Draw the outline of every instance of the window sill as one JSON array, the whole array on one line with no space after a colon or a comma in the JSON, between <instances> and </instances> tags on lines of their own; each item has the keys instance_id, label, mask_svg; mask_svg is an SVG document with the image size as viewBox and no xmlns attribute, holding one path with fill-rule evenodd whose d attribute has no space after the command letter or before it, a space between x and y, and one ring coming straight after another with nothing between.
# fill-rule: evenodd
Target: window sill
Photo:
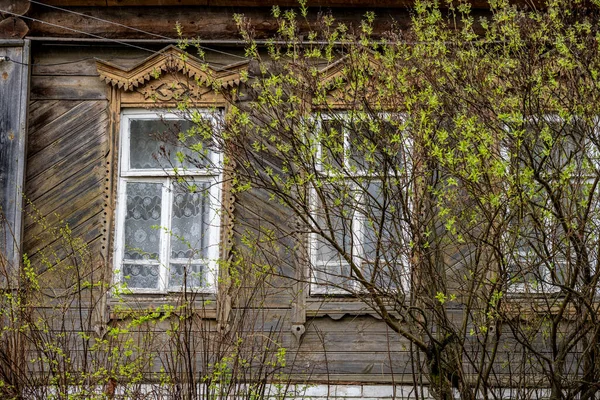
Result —
<instances>
[{"instance_id":1,"label":"window sill","mask_svg":"<svg viewBox=\"0 0 600 400\"><path fill-rule=\"evenodd\" d=\"M159 313L159 317L164 315L167 311L175 314L186 304L198 315L202 318L209 319L217 319L217 305L215 293L210 294L173 292L166 294L135 293L119 295L120 297L110 296L108 303L110 318L112 320L121 320L134 317L138 317L142 314L153 313Z\"/></svg>"}]
</instances>

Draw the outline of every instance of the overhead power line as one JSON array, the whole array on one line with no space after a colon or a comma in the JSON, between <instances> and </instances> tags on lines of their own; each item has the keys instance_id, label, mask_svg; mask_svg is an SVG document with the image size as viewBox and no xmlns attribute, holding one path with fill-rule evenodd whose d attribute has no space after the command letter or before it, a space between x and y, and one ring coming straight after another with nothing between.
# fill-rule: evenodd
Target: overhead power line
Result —
<instances>
[{"instance_id":1,"label":"overhead power line","mask_svg":"<svg viewBox=\"0 0 600 400\"><path fill-rule=\"evenodd\" d=\"M48 25L84 35L94 38L103 40L140 50L153 54L162 53L158 51L137 45L126 42L126 41L105 37L66 26L42 20L32 17L22 15L6 10L0 9L0 13L3 13ZM63 65L92 59L95 57L87 57L79 60L50 64L23 63L9 58L10 57L4 57L1 61L9 61L20 65L37 66L52 66ZM214 49L204 48L227 55L248 60L248 58ZM217 71L227 72L231 72L231 70L211 65L212 68Z\"/></svg>"},{"instance_id":2,"label":"overhead power line","mask_svg":"<svg viewBox=\"0 0 600 400\"><path fill-rule=\"evenodd\" d=\"M158 34L137 28L113 21L78 12L64 8L46 4L36 0L29 0L30 3L41 5L53 9L87 18L121 27L140 33L155 37L160 39L171 40L178 40L178 39ZM209 51L241 59L248 60L248 58L243 56L213 48L204 46L197 44L196 47L203 49L201 50Z\"/></svg>"},{"instance_id":3,"label":"overhead power line","mask_svg":"<svg viewBox=\"0 0 600 400\"><path fill-rule=\"evenodd\" d=\"M67 30L73 32L96 38L106 40L126 46L153 53L157 53L155 51L147 48L132 44L116 39L108 38L98 35L92 33L86 32L73 28L38 19L22 15L6 10L0 9L0 13L7 14L33 21L48 25Z\"/></svg>"}]
</instances>

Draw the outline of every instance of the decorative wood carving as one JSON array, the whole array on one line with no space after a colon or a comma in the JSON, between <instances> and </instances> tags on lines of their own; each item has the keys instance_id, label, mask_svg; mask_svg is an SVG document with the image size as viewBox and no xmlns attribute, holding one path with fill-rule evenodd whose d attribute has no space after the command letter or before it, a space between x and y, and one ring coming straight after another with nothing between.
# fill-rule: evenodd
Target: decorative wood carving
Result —
<instances>
[{"instance_id":1,"label":"decorative wood carving","mask_svg":"<svg viewBox=\"0 0 600 400\"><path fill-rule=\"evenodd\" d=\"M354 107L357 96L361 96L369 99L370 95L368 91L361 93L357 93L356 88L350 83L348 78L356 64L362 69L367 68L373 72L369 75L377 76L376 71L383 67L377 58L376 54L369 50L365 50L368 54L366 60L355 60L348 56L343 57L319 71L319 86L327 90L327 95L326 104L314 104L315 108L326 107L337 109L348 109ZM368 67L364 64L368 62Z\"/></svg>"},{"instance_id":2,"label":"decorative wood carving","mask_svg":"<svg viewBox=\"0 0 600 400\"><path fill-rule=\"evenodd\" d=\"M160 83L146 85L142 88L135 90L142 94L146 100L151 99L155 99L159 101L166 101L179 100L187 96L193 99L201 99L203 94L204 95L213 90L205 87L199 87L192 83L191 85L181 82L158 82Z\"/></svg>"},{"instance_id":3,"label":"decorative wood carving","mask_svg":"<svg viewBox=\"0 0 600 400\"><path fill-rule=\"evenodd\" d=\"M229 102L225 95L227 91L237 88L241 81L242 74L247 68L248 62L235 63L217 70L201 60L186 54L175 46L169 46L131 68L123 68L106 61L97 60L96 65L101 80L108 84L110 89L109 108L111 115L111 149L112 161L110 193L111 210L109 220L113 219L114 200L117 196L116 189L119 142L118 137L121 109L129 107L139 107L168 109L176 106L179 102L184 101L191 107L217 107L226 109ZM233 240L235 196L231 189L233 166L226 166L222 191L222 207L224 211L221 223L221 260L229 260ZM220 288L217 293L216 307L205 307L203 303L197 307L203 318L217 318L221 327L226 330L231 301L227 288ZM146 300L138 297L137 301L140 305ZM106 258L111 258L113 245ZM148 304L152 305L153 300L149 297ZM227 270L220 273L227 274ZM108 229L113 229L112 224Z\"/></svg>"},{"instance_id":4,"label":"decorative wood carving","mask_svg":"<svg viewBox=\"0 0 600 400\"><path fill-rule=\"evenodd\" d=\"M123 103L142 103L179 101L187 97L194 103L200 102L205 103L219 101L219 91L229 90L239 86L242 72L247 69L248 62L245 61L217 69L197 58L188 55L177 47L171 45L160 51L131 68L123 68L107 61L97 60L96 65L101 80L122 91Z\"/></svg>"},{"instance_id":5,"label":"decorative wood carving","mask_svg":"<svg viewBox=\"0 0 600 400\"><path fill-rule=\"evenodd\" d=\"M232 304L232 295L231 291L232 287L230 283L228 267L234 261L232 252L235 226L235 215L236 197L233 191L233 183L235 176L236 164L233 158L229 158L229 162L225 167L223 176L222 193L222 210L220 240L221 245L220 252L220 259L228 262L221 264L227 267L219 272L222 279L217 292L217 306L218 332L226 333L230 330L229 320ZM231 154L232 149L226 147L224 150L226 154Z\"/></svg>"},{"instance_id":6,"label":"decorative wood carving","mask_svg":"<svg viewBox=\"0 0 600 400\"><path fill-rule=\"evenodd\" d=\"M336 79L345 79L345 74L344 70L347 66L349 57L347 56L341 58L333 63L327 66L319 71L321 85L325 87L329 87L334 83Z\"/></svg>"}]
</instances>

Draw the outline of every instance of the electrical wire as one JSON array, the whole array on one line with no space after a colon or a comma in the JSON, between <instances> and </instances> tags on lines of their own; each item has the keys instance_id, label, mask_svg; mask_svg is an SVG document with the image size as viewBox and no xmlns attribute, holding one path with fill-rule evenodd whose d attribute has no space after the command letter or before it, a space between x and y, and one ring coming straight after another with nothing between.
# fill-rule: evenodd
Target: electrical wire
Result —
<instances>
[{"instance_id":1,"label":"electrical wire","mask_svg":"<svg viewBox=\"0 0 600 400\"><path fill-rule=\"evenodd\" d=\"M25 63L18 61L14 60L7 56L3 56L5 57L0 57L0 61L8 61L17 64L27 66L38 66L42 67L51 66L56 66L72 64L81 62L95 59L95 57L88 57L76 60L69 61L56 63L41 64L37 63Z\"/></svg>"},{"instance_id":2,"label":"electrical wire","mask_svg":"<svg viewBox=\"0 0 600 400\"><path fill-rule=\"evenodd\" d=\"M45 67L65 65L74 64L85 61L91 60L95 60L97 57L88 57L80 59L69 61L57 63L49 63L45 64L35 63L25 63L12 59L8 56L0 56L0 62L9 62L20 65L27 66ZM229 69L216 66L212 63L208 63L211 68L217 71L222 72L234 72ZM252 75L247 76L251 78L257 78ZM217 63L213 63L218 65L224 65Z\"/></svg>"},{"instance_id":3,"label":"electrical wire","mask_svg":"<svg viewBox=\"0 0 600 400\"><path fill-rule=\"evenodd\" d=\"M98 21L111 24L118 26L151 36L162 39L169 40L176 40L176 39L162 35L150 32L137 28L133 27L120 23L85 14L59 7L51 5L45 4L36 0L27 0L31 3L37 4L64 12L92 19ZM194 45L202 50L209 51L241 59L248 60L248 58L246 57L209 47L199 45Z\"/></svg>"},{"instance_id":4,"label":"electrical wire","mask_svg":"<svg viewBox=\"0 0 600 400\"><path fill-rule=\"evenodd\" d=\"M55 63L25 63L11 59L9 56L0 56L0 61L9 61L19 65L34 66L44 67L65 65L74 64L85 61L94 60L97 58L95 57L87 57L79 59L74 60ZM216 65L225 66L230 65L216 62L211 62L207 64L209 64L212 68L217 69ZM133 60L139 60L141 57L127 57L125 58L119 57L120 59ZM225 67L220 69L225 70Z\"/></svg>"},{"instance_id":5,"label":"electrical wire","mask_svg":"<svg viewBox=\"0 0 600 400\"><path fill-rule=\"evenodd\" d=\"M0 9L0 13L10 14L17 17L26 19L44 24L63 29L73 32L100 39L106 40L126 46L134 48L152 53L156 53L155 51L147 48L121 41L121 40L103 37L99 35L94 34L82 31L72 28L37 19L35 18L22 15L9 11Z\"/></svg>"},{"instance_id":6,"label":"electrical wire","mask_svg":"<svg viewBox=\"0 0 600 400\"><path fill-rule=\"evenodd\" d=\"M102 36L79 30L65 26L45 21L35 18L17 14L13 12L1 9L0 8L0 13L4 13L48 25L67 30L73 32L104 40L137 49L154 54L161 54L161 50L157 51L147 48L129 43L121 40L103 37ZM14 60L13 60L6 56L3 61L9 61L17 64L31 66L46 66L63 65L88 60L95 57L89 57L79 60L53 64L42 64L24 63ZM232 72L230 69L217 67L211 65L211 68L220 72ZM224 51L223 54L232 55ZM250 59L242 57L245 61Z\"/></svg>"}]
</instances>

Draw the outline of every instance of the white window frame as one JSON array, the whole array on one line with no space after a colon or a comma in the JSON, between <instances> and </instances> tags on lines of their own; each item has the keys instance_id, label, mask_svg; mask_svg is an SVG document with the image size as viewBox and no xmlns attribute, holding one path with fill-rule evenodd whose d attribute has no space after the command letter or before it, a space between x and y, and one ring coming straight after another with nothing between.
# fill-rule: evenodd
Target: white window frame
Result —
<instances>
[{"instance_id":1,"label":"white window frame","mask_svg":"<svg viewBox=\"0 0 600 400\"><path fill-rule=\"evenodd\" d=\"M524 281L514 282L508 282L507 292L514 295L525 294L534 294L555 293L561 290L560 288L549 283L551 279L551 273L550 269L546 267L546 263L541 263L543 270L539 271L543 282L528 282ZM538 116L532 116L525 119L525 124L541 120L544 120L548 123L564 123L564 118L554 114L546 114ZM525 251L515 249L514 254L508 254L508 267L512 259L524 259L528 257ZM502 145L500 151L501 157L508 161L507 167L512 169L512 160L510 160L510 154L509 150L506 146ZM510 131L510 127L506 126L505 130ZM566 264L566 260L561 263Z\"/></svg>"},{"instance_id":2,"label":"white window frame","mask_svg":"<svg viewBox=\"0 0 600 400\"><path fill-rule=\"evenodd\" d=\"M207 257L204 261L207 267L204 279L206 286L196 287L186 286L186 290L201 293L216 293L220 247L220 233L221 211L222 153L214 151L210 151L212 168L178 168L176 172L174 168L138 169L130 168L130 120L183 120L182 115L162 110L127 109L121 112L120 125L120 142L119 172L117 191L115 248L114 253L114 269L113 280L117 287L126 284L123 274L125 236L124 238L126 209L126 186L128 182L153 183L163 183L161 198L161 209L159 271L159 289L126 287L121 293L144 294L166 294L170 292L181 292L184 288L176 289L168 285L168 266L170 261L189 263L190 259L170 259L170 247L172 236L170 232L173 198L173 184L178 179L175 175L193 178L203 183L209 183L209 222L207 248ZM219 116L208 110L191 110L199 113L204 118L213 120L217 126ZM148 264L146 260L141 261L127 260L127 264Z\"/></svg>"},{"instance_id":3,"label":"white window frame","mask_svg":"<svg viewBox=\"0 0 600 400\"><path fill-rule=\"evenodd\" d=\"M309 238L310 279L311 283L310 288L311 295L350 295L354 293L364 291L364 289L358 280L352 278L352 269L348 278L349 285L347 289L324 283L318 283L317 272L326 270L329 265L334 266L342 265L335 261L318 262L318 249L319 235L312 229ZM354 212L351 222L352 247L351 251L353 264L362 265L365 260L364 248L363 227L367 222L367 216L359 212ZM382 182L382 180L372 176L366 172L351 165L349 131L344 128L343 137L343 167L347 176L354 178L373 178L373 182ZM404 293L409 293L411 285L409 257L402 254L400 262L402 270L401 286ZM318 120L315 124L318 131L323 130L321 122L336 120L346 123L352 118L349 112L339 112L332 114L324 114L319 116ZM323 158L323 147L319 139L314 142L317 147L316 156L316 169L324 176L328 176L328 172L323 170L321 162ZM312 221L317 219L316 211L318 207L315 190L310 188L310 208ZM366 193L354 184L353 197L355 203L359 203L361 199ZM410 152L412 145L409 139L405 138L404 147ZM406 164L407 174L411 174L412 166L410 162ZM390 116L387 114L380 114L381 119ZM360 118L358 122L368 120L365 118ZM409 237L403 239L409 244ZM409 208L413 207L409 198ZM403 116L398 117L403 120Z\"/></svg>"}]
</instances>

